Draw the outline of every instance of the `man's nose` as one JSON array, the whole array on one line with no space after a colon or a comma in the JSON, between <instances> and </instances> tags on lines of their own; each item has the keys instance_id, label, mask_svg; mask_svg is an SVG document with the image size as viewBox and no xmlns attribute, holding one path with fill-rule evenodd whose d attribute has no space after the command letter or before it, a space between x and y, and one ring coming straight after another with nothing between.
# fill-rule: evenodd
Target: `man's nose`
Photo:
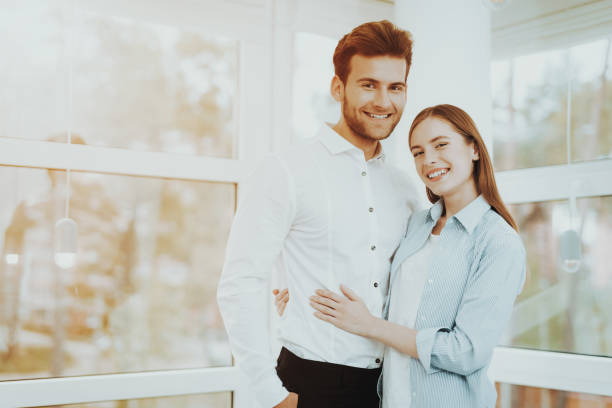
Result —
<instances>
[{"instance_id":1,"label":"man's nose","mask_svg":"<svg viewBox=\"0 0 612 408\"><path fill-rule=\"evenodd\" d=\"M391 105L391 100L390 100L388 91L385 89L381 89L377 90L374 102L375 106L382 109L386 109L390 107Z\"/></svg>"}]
</instances>

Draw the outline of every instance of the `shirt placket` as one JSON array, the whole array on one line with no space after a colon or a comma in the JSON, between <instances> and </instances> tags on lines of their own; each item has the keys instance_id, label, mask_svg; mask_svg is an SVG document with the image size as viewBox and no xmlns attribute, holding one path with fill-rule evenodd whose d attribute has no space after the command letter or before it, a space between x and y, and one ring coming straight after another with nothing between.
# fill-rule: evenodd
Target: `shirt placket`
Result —
<instances>
[{"instance_id":1,"label":"shirt placket","mask_svg":"<svg viewBox=\"0 0 612 408\"><path fill-rule=\"evenodd\" d=\"M377 298L379 298L383 283L380 278L377 265L379 264L378 260L380 251L379 244L379 226L377 210L372 189L372 181L374 164L367 162L363 158L360 162L362 181L362 185L364 196L364 209L367 213L368 235L368 247L364 249L368 251L369 265L369 282L368 289L364 295L366 304L371 309ZM375 362L378 365L381 361L377 358Z\"/></svg>"}]
</instances>

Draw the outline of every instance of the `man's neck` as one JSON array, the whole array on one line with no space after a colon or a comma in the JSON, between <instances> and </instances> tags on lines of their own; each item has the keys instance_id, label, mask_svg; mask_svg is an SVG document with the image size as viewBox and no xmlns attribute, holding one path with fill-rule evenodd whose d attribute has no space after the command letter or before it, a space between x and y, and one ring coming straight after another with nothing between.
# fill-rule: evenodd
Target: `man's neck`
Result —
<instances>
[{"instance_id":1,"label":"man's neck","mask_svg":"<svg viewBox=\"0 0 612 408\"><path fill-rule=\"evenodd\" d=\"M366 138L356 134L350 128L342 118L337 124L332 127L338 134L356 147L363 151L365 160L368 161L380 153L382 147L379 141L377 140Z\"/></svg>"}]
</instances>

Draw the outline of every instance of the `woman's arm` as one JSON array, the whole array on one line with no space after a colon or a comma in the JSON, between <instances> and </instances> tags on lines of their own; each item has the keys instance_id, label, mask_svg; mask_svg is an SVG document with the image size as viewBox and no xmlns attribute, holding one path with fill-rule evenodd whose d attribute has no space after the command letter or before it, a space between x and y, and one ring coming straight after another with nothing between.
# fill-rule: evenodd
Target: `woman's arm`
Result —
<instances>
[{"instance_id":1,"label":"woman's arm","mask_svg":"<svg viewBox=\"0 0 612 408\"><path fill-rule=\"evenodd\" d=\"M468 375L486 366L490 360L494 349L498 342L510 319L514 302L524 283L526 262L524 249L518 234L508 233L499 236L487 243L478 262L476 269L468 279L456 317L451 327L431 327L420 329L416 339L419 361L428 374L443 370L462 375Z\"/></svg>"},{"instance_id":2,"label":"woman's arm","mask_svg":"<svg viewBox=\"0 0 612 408\"><path fill-rule=\"evenodd\" d=\"M382 319L378 318L376 324L373 328L371 338L393 348L399 352L418 359L417 347L416 342L417 330Z\"/></svg>"},{"instance_id":3,"label":"woman's arm","mask_svg":"<svg viewBox=\"0 0 612 408\"><path fill-rule=\"evenodd\" d=\"M401 352L419 360L428 374L443 370L462 375L467 375L485 366L490 359L492 352L506 326L511 314L513 304L525 278L525 252L519 237L507 235L491 243L474 274L468 281L453 327L430 327L416 330L380 319L371 315L362 300L349 289L341 285L342 296L328 290L316 290L316 296L311 296L311 306L316 309L315 316L349 332L379 341Z\"/></svg>"}]
</instances>

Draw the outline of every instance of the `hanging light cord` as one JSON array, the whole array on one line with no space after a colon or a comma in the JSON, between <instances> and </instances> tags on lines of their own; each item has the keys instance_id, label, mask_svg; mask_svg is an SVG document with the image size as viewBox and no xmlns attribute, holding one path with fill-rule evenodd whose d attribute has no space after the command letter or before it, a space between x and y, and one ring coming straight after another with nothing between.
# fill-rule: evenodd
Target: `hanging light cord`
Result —
<instances>
[{"instance_id":1,"label":"hanging light cord","mask_svg":"<svg viewBox=\"0 0 612 408\"><path fill-rule=\"evenodd\" d=\"M566 130L566 147L567 163L568 167L572 165L571 146L571 121L572 99L572 84L571 69L567 69L570 74L568 80L567 103ZM576 212L576 199L574 183L572 180L569 187L570 188L569 195L569 207L570 229L574 229L574 216Z\"/></svg>"},{"instance_id":2,"label":"hanging light cord","mask_svg":"<svg viewBox=\"0 0 612 408\"><path fill-rule=\"evenodd\" d=\"M567 163L568 169L572 164L572 92L572 82L571 69L568 69L569 75L567 82L567 116L565 120L565 139L567 158ZM570 229L574 229L574 216L577 212L576 205L576 187L574 186L575 182L571 180L569 187L570 188L569 195L569 205Z\"/></svg>"},{"instance_id":3,"label":"hanging light cord","mask_svg":"<svg viewBox=\"0 0 612 408\"><path fill-rule=\"evenodd\" d=\"M572 87L572 81L571 76L568 80L567 105L566 129L566 144L567 164L570 165L571 163L571 145L570 147L571 139L571 109Z\"/></svg>"},{"instance_id":4,"label":"hanging light cord","mask_svg":"<svg viewBox=\"0 0 612 408\"><path fill-rule=\"evenodd\" d=\"M69 71L68 80L68 119L67 140L67 144L71 145L72 127L73 101L73 50L74 48L73 43L74 21L74 2L71 6L71 14L68 39L69 42L68 47L69 58L68 59L68 67ZM71 173L70 168L66 168L66 191L65 214L65 218L69 218L70 198L70 187Z\"/></svg>"}]
</instances>

